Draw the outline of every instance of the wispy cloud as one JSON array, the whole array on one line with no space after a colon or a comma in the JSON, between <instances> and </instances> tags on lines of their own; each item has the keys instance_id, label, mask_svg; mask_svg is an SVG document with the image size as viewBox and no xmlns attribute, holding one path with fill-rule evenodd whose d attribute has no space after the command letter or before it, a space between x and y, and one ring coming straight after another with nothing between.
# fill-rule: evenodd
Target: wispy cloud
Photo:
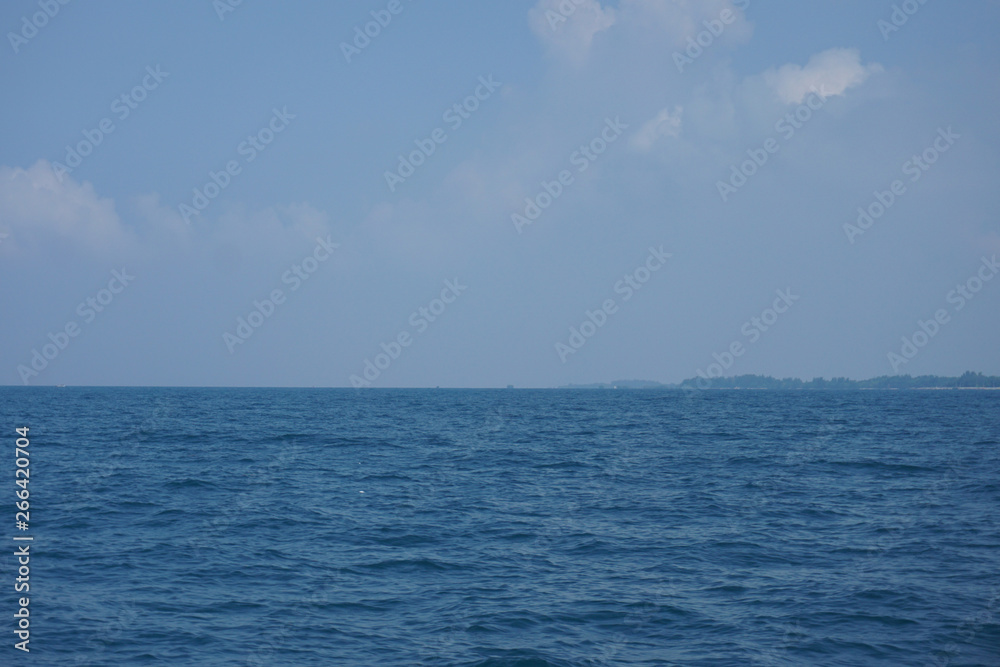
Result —
<instances>
[{"instance_id":1,"label":"wispy cloud","mask_svg":"<svg viewBox=\"0 0 1000 667\"><path fill-rule=\"evenodd\" d=\"M732 18L726 23L735 22L735 27L727 28L726 32L740 37L749 34L739 4L729 0L685 0L681 2L666 2L662 0L621 0L617 8L597 0L539 0L529 12L529 23L539 40L549 48L550 52L564 60L577 64L585 63L598 34L613 31L633 35L653 32L658 44L672 48L683 46L687 40L708 29L708 23L719 23L720 15ZM635 46L630 37L625 37L625 43Z\"/></svg>"},{"instance_id":2,"label":"wispy cloud","mask_svg":"<svg viewBox=\"0 0 1000 667\"><path fill-rule=\"evenodd\" d=\"M633 149L642 152L648 152L660 139L668 137L678 137L681 132L683 108L679 106L675 106L672 113L669 108L664 108L654 117L642 125L638 131L632 136L629 143Z\"/></svg>"},{"instance_id":3,"label":"wispy cloud","mask_svg":"<svg viewBox=\"0 0 1000 667\"><path fill-rule=\"evenodd\" d=\"M554 53L571 61L580 62L586 58L595 36L611 28L616 23L616 11L612 8L602 6L599 0L539 0L538 4L529 11L529 22L533 31Z\"/></svg>"},{"instance_id":4,"label":"wispy cloud","mask_svg":"<svg viewBox=\"0 0 1000 667\"><path fill-rule=\"evenodd\" d=\"M80 183L65 177L60 181L49 162L40 160L26 170L0 165L0 217L4 222L10 236L7 247L8 252L57 240L68 242L89 250L110 251L120 250L132 243L131 234L122 224L113 200L98 196L91 184L86 182Z\"/></svg>"},{"instance_id":5,"label":"wispy cloud","mask_svg":"<svg viewBox=\"0 0 1000 667\"><path fill-rule=\"evenodd\" d=\"M862 65L859 51L855 49L838 49L834 48L812 56L804 68L795 64L787 64L777 69L768 70L764 75L765 80L784 104L800 104L811 92L820 91L826 96L841 96L849 89L864 83L871 74L884 71L879 64Z\"/></svg>"}]
</instances>

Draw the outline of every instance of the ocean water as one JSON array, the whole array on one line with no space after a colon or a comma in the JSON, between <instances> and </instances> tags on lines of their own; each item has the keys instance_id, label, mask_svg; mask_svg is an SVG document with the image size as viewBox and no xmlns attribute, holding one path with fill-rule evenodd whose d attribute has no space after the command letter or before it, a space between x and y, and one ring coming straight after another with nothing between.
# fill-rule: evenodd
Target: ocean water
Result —
<instances>
[{"instance_id":1,"label":"ocean water","mask_svg":"<svg viewBox=\"0 0 1000 667\"><path fill-rule=\"evenodd\" d=\"M0 399L9 501L0 614L5 617L1 665L470 665L498 667L637 665L1000 665L1000 392L726 392L634 391L1 388ZM31 427L31 654L13 650L15 605L14 448L18 426Z\"/></svg>"}]
</instances>

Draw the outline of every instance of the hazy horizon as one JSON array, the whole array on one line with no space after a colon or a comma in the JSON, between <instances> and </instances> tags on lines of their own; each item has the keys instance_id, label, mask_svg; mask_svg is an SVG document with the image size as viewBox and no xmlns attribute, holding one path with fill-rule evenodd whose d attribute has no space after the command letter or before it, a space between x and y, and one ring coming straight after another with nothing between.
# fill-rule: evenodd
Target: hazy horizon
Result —
<instances>
[{"instance_id":1,"label":"hazy horizon","mask_svg":"<svg viewBox=\"0 0 1000 667\"><path fill-rule=\"evenodd\" d=\"M471 390L559 389L586 387L596 385L629 382L660 384L669 388L679 388L682 382L690 380L698 380L700 375L677 382L667 382L646 378L620 378L545 387L519 387L511 385L490 387L462 386L436 386L400 387L388 385L356 388L333 385L280 385L276 386L254 385L91 385L61 384L57 385L38 383L29 386L55 388L127 388L228 389L401 389L436 390L440 389ZM886 377L904 377L910 374L901 374L897 376L888 375L869 378L843 378L839 376L815 378L776 377L750 374L741 374L734 376L719 376L723 380L749 375L757 377L769 377L776 380L798 380L804 382L820 379L829 381L835 379L845 379L851 382L859 382ZM960 377L965 373L953 376L931 376L945 379L952 379ZM961 387L965 389L992 389L992 387ZM8 388L22 385L0 385ZM969 373L977 373L974 371L965 371Z\"/></svg>"}]
</instances>

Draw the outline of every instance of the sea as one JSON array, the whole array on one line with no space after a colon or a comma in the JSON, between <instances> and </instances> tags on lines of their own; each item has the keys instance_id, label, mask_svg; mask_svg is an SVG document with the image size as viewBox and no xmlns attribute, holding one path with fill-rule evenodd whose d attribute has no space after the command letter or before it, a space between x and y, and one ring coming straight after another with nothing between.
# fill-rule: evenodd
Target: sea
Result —
<instances>
[{"instance_id":1,"label":"sea","mask_svg":"<svg viewBox=\"0 0 1000 667\"><path fill-rule=\"evenodd\" d=\"M420 390L0 387L4 562L0 597L1 665L232 665L570 667L609 665L890 665L943 666L1000 665L1000 391ZM15 524L15 492L30 490L27 528ZM29 601L28 653L17 648L22 599ZM16 592L23 546L29 546L28 591ZM27 453L16 454L17 428L28 427ZM16 469L30 470L29 484L16 486Z\"/></svg>"}]
</instances>

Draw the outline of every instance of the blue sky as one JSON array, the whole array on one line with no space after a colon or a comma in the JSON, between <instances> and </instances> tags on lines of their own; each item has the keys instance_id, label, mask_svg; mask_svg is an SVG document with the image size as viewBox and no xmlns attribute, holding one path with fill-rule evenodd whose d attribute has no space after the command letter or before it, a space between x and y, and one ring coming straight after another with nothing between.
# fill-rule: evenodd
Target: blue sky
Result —
<instances>
[{"instance_id":1,"label":"blue sky","mask_svg":"<svg viewBox=\"0 0 1000 667\"><path fill-rule=\"evenodd\" d=\"M628 378L674 382L701 373L867 377L895 373L1000 373L1000 288L992 258L1000 253L998 136L1000 2L895 2L858 1L544 0L469 3L410 0L343 3L109 2L14 1L0 8L3 141L0 145L0 371L6 384L540 387ZM858 227L859 207L880 215ZM374 36L345 49L366 26Z\"/></svg>"}]
</instances>

